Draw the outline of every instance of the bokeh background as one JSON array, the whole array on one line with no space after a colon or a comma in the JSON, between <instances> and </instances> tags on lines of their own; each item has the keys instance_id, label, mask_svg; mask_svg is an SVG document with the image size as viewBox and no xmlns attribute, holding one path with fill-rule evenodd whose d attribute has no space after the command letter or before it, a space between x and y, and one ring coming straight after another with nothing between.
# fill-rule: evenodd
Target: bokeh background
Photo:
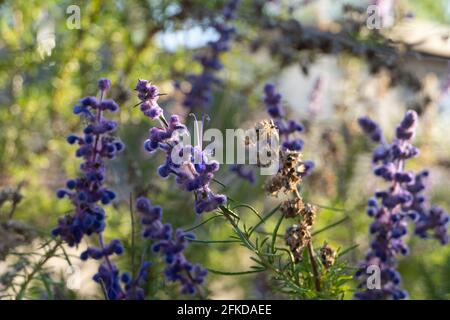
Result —
<instances>
[{"instance_id":1,"label":"bokeh background","mask_svg":"<svg viewBox=\"0 0 450 320\"><path fill-rule=\"evenodd\" d=\"M208 126L221 129L252 126L255 122L267 117L261 99L263 85L269 81L275 83L283 95L291 116L305 124L305 158L316 161L316 171L304 182L303 193L308 201L322 206L316 229L346 218L345 222L318 235L315 241L319 246L325 240L335 248L345 249L359 245L345 256L350 266L363 258L369 240L367 231L370 220L365 213L366 201L383 183L372 176L370 160L371 145L362 135L355 120L362 115L369 115L379 122L390 138L406 109L415 109L421 115L417 141L422 155L409 163L410 169L428 168L431 172L427 197L450 212L450 68L450 2L445 0L392 0L393 22L380 30L367 30L365 10L370 1L313 0L293 1L242 0L235 22L237 33L230 50L221 59L225 67L219 74L224 84L215 87L213 104L207 112L211 119ZM20 252L40 251L39 244L48 237L58 218L70 209L69 201L58 201L54 192L64 185L66 178L77 175L79 161L65 139L68 134L81 131L82 123L71 111L81 97L96 94L97 78L108 77L113 83L111 95L120 105L118 134L127 146L125 152L109 164L108 183L118 194L118 200L108 208L107 238L120 237L130 246L129 195L149 194L153 202L164 206L165 218L177 227L193 227L205 218L194 215L192 195L178 192L171 180L162 180L155 174L162 155L148 156L141 147L151 124L134 106L138 101L133 91L137 78L149 79L168 95L159 100L168 112L181 114L191 121L181 103L183 95L173 87L176 80L186 87L185 75L201 69L192 57L217 35L209 26L224 2L192 0L32 1L0 1L0 188L20 200L0 202L0 218L5 226L9 219L32 231L32 236L18 239L0 235L0 274L20 273ZM404 285L413 299L448 299L450 295L450 246L442 247L434 241L421 241L412 237L407 239L413 254L401 259L400 266ZM76 257L86 244L77 250L67 249L74 263L80 266L83 279L80 290L68 290L65 285L68 261L54 257L28 294L28 298L101 298L97 285L88 279L95 273L96 262L81 264ZM206 284L212 298L279 298L269 291L270 283L263 275L231 277L210 274ZM188 252L190 260L218 270L245 270L251 262L245 249L231 244L211 244L193 243ZM262 190L263 176L253 185L234 176L224 164L216 178L224 183L227 194L241 202L249 203L261 212L267 212L277 204L276 199L268 198ZM155 259L149 291L158 299L181 297L171 284L164 283L158 275L162 268ZM223 220L216 219L196 232L199 239L225 239L232 233ZM71 5L80 6L80 29L70 27L66 10ZM130 266L130 259L125 255L118 263L125 269ZM257 221L251 213L244 216L249 225Z\"/></svg>"}]
</instances>

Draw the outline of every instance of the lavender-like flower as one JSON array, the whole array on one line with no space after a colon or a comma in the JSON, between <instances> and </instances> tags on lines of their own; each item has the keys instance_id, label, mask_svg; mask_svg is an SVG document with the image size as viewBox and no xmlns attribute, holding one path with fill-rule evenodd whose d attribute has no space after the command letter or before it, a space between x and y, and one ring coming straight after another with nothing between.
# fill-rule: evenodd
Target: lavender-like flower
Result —
<instances>
[{"instance_id":1,"label":"lavender-like flower","mask_svg":"<svg viewBox=\"0 0 450 320\"><path fill-rule=\"evenodd\" d=\"M123 273L121 276L121 280L125 287L125 299L130 300L144 300L145 296L144 290L142 288L143 284L148 281L148 270L151 265L151 262L143 261L136 276L134 279L127 273Z\"/></svg>"},{"instance_id":2,"label":"lavender-like flower","mask_svg":"<svg viewBox=\"0 0 450 320\"><path fill-rule=\"evenodd\" d=\"M229 50L229 44L235 32L235 28L230 25L230 21L234 19L236 9L240 0L228 0L225 5L219 18L212 23L212 28L216 31L219 36L217 40L209 42L207 50L193 58L200 63L203 71L199 74L188 74L187 79L191 86L190 91L183 93L185 94L183 106L191 110L198 108L202 110L208 109L212 101L213 90L213 86L222 82L220 78L217 77L216 72L220 71L223 67L220 58L221 54Z\"/></svg>"},{"instance_id":3,"label":"lavender-like flower","mask_svg":"<svg viewBox=\"0 0 450 320\"><path fill-rule=\"evenodd\" d=\"M256 180L255 173L252 169L252 168L243 164L235 164L230 166L229 170L234 173L239 177L243 179L244 180L246 180L252 184L254 184Z\"/></svg>"},{"instance_id":4,"label":"lavender-like flower","mask_svg":"<svg viewBox=\"0 0 450 320\"><path fill-rule=\"evenodd\" d=\"M135 89L138 93L138 98L141 100L140 107L141 110L144 114L152 119L156 119L162 114L162 110L158 104L157 100L160 94L158 89L156 86L152 86L148 81L144 80L139 80L137 85Z\"/></svg>"},{"instance_id":5,"label":"lavender-like flower","mask_svg":"<svg viewBox=\"0 0 450 320\"><path fill-rule=\"evenodd\" d=\"M160 253L165 259L166 264L165 275L169 281L177 281L181 283L182 287L181 293L186 294L195 294L197 286L203 283L204 279L207 274L207 270L198 265L194 265L186 259L183 252L187 247L190 239L195 239L194 234L185 232L181 229L176 229L174 238L172 227L169 223L162 224L162 208L159 206L153 206L147 198L140 197L137 201L136 206L137 210L141 215L141 222L143 226L143 237L156 241L153 246L153 250Z\"/></svg>"},{"instance_id":6,"label":"lavender-like flower","mask_svg":"<svg viewBox=\"0 0 450 320\"><path fill-rule=\"evenodd\" d=\"M104 186L105 174L105 159L113 159L117 153L124 149L124 144L111 135L117 128L117 123L102 116L107 111L116 112L119 107L113 100L103 99L110 86L109 79L99 79L100 101L93 97L86 97L81 100L81 104L74 107L74 113L86 119L87 123L82 135L70 135L67 139L68 143L73 144L77 143L79 147L76 152L76 156L85 159L80 167L81 176L67 181L65 189L58 190L57 194L58 198L68 197L73 204L75 209L74 213L59 219L57 228L52 231L54 236L58 236L70 246L78 245L82 239L84 235L101 234L105 227L105 213L99 203L106 205L115 199L115 193Z\"/></svg>"},{"instance_id":7,"label":"lavender-like flower","mask_svg":"<svg viewBox=\"0 0 450 320\"><path fill-rule=\"evenodd\" d=\"M408 111L396 131L396 137L391 144L386 143L381 130L375 122L368 118L359 118L359 123L364 132L375 142L380 144L373 152L374 174L390 183L390 187L384 191L375 192L375 198L369 200L367 213L376 220L371 224L369 230L373 237L369 250L356 275L361 281L360 288L365 288L367 279L366 270L371 265L379 266L381 273L381 289L370 289L354 294L357 299L403 299L407 297L407 293L400 286L401 277L396 268L398 255L408 255L409 249L402 239L407 233L408 221L414 221L416 225L416 234L426 238L429 230L434 230L434 236L444 244L448 242L447 229L448 216L441 209L434 207L430 209L422 193L425 189L424 180L428 175L427 170L416 174L405 169L405 162L419 154L419 150L410 143L414 137L418 119L416 112Z\"/></svg>"},{"instance_id":8,"label":"lavender-like flower","mask_svg":"<svg viewBox=\"0 0 450 320\"><path fill-rule=\"evenodd\" d=\"M151 153L157 150L162 150L166 155L166 162L158 168L158 173L161 177L165 178L170 175L174 175L179 186L183 190L194 193L196 197L195 206L196 213L210 212L227 202L226 195L216 194L211 190L209 185L214 177L214 172L219 171L219 163L208 159L207 153L198 146L184 146L181 142L181 137L187 130L186 126L181 123L178 115L172 115L168 122L166 120L162 111L161 111L158 119L162 127L151 127L149 137L145 142L144 148ZM149 97L149 91L153 92L157 92L157 88L153 85L149 84L147 80L139 80L136 89L139 96ZM158 95L153 95L149 102L151 105L157 105ZM175 154L178 159L173 159ZM146 83L145 87L142 83ZM145 111L144 114L148 116Z\"/></svg>"},{"instance_id":9,"label":"lavender-like flower","mask_svg":"<svg viewBox=\"0 0 450 320\"><path fill-rule=\"evenodd\" d=\"M282 151L302 151L305 142L302 139L294 137L295 132L299 133L304 131L304 128L302 124L294 120L290 120L286 118L286 114L282 104L282 98L281 94L277 92L275 86L269 82L264 88L264 102L267 108L267 111L273 120L279 131L280 141L282 144ZM306 176L310 174L314 168L314 162L307 160L309 161L304 161L305 171L302 176Z\"/></svg>"},{"instance_id":10,"label":"lavender-like flower","mask_svg":"<svg viewBox=\"0 0 450 320\"><path fill-rule=\"evenodd\" d=\"M264 102L267 108L267 111L273 120L279 131L280 139L282 142L282 148L285 150L300 151L303 149L304 141L298 138L293 138L292 135L296 132L304 132L304 127L300 123L293 120L287 120L286 117L285 111L282 104L282 98L281 94L277 92L275 86L269 83L264 86Z\"/></svg>"},{"instance_id":11,"label":"lavender-like flower","mask_svg":"<svg viewBox=\"0 0 450 320\"><path fill-rule=\"evenodd\" d=\"M77 143L79 147L76 152L76 156L85 159L80 167L81 176L67 181L65 189L58 190L57 194L58 198L69 197L76 211L58 220L58 225L52 232L53 236L58 236L70 246L77 246L85 235L97 234L99 247L90 247L79 255L82 261L90 258L103 261L93 279L102 285L108 300L143 298L143 294L135 285L127 284L125 292L121 287L119 270L109 257L114 254L121 255L124 250L120 240L114 239L108 244L104 244L102 232L105 228L105 213L100 204L106 205L115 199L115 193L104 187L105 175L105 159L112 159L124 149L124 144L111 135L117 128L117 123L104 117L106 111L116 112L120 107L112 100L103 98L112 85L108 79L99 79L98 84L100 92L100 99L93 97L86 97L82 99L80 104L74 107L73 112L87 120L87 125L83 131L83 135L70 135L67 139L68 143L73 144ZM149 264L143 265L139 276L144 276ZM138 276L133 283L138 283L142 280Z\"/></svg>"}]
</instances>

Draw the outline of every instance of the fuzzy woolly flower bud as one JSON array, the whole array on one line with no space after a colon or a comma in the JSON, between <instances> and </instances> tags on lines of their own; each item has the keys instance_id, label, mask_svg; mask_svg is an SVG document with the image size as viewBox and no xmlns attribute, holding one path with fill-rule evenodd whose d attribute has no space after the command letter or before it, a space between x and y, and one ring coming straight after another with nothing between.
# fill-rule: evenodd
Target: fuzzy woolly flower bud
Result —
<instances>
[{"instance_id":1,"label":"fuzzy woolly flower bud","mask_svg":"<svg viewBox=\"0 0 450 320\"><path fill-rule=\"evenodd\" d=\"M106 91L110 89L111 85L110 79L102 78L98 80L98 86L99 90L104 91Z\"/></svg>"}]
</instances>

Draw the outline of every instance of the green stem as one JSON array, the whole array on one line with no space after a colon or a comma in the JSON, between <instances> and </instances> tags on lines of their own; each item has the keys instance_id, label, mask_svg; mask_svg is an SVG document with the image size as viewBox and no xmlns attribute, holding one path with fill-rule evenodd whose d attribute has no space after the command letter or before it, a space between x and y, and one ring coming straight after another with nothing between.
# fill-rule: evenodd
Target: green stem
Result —
<instances>
[{"instance_id":1,"label":"green stem","mask_svg":"<svg viewBox=\"0 0 450 320\"><path fill-rule=\"evenodd\" d=\"M273 253L275 250L275 245L278 231L284 218L284 215L282 214L279 219L275 228L273 232L272 239L271 248Z\"/></svg>"},{"instance_id":2,"label":"green stem","mask_svg":"<svg viewBox=\"0 0 450 320\"><path fill-rule=\"evenodd\" d=\"M268 261L266 255L262 253L257 250L255 245L244 233L230 215L228 209L221 206L220 208L224 216L230 223L233 227L237 233L245 237L245 241L249 248L257 255L259 259L259 263L265 268L272 271L277 277L283 279L289 286L295 290L302 292L306 290L300 287L280 270L272 265L271 261ZM281 223L282 219L280 219L278 223L278 228Z\"/></svg>"},{"instance_id":3,"label":"green stem","mask_svg":"<svg viewBox=\"0 0 450 320\"><path fill-rule=\"evenodd\" d=\"M35 275L40 271L50 258L52 258L57 250L61 243L59 240L38 262L35 266L35 267L31 272L31 273L27 275L23 283L21 284L20 289L17 295L16 296L16 300L22 300L26 292L27 288L30 283L34 278Z\"/></svg>"},{"instance_id":4,"label":"green stem","mask_svg":"<svg viewBox=\"0 0 450 320\"><path fill-rule=\"evenodd\" d=\"M130 193L129 200L129 205L131 224L131 261L132 277L134 280L136 271L135 266L135 226L133 206L133 200L132 193Z\"/></svg>"},{"instance_id":5,"label":"green stem","mask_svg":"<svg viewBox=\"0 0 450 320\"><path fill-rule=\"evenodd\" d=\"M320 279L320 275L319 275L317 263L314 252L312 241L309 241L307 247L313 273L316 290L319 292L321 291Z\"/></svg>"},{"instance_id":6,"label":"green stem","mask_svg":"<svg viewBox=\"0 0 450 320\"><path fill-rule=\"evenodd\" d=\"M281 206L282 205L278 205L270 212L265 216L264 216L262 220L260 221L250 230L249 235L250 237L254 231L259 232L257 229L264 223L274 214L276 213Z\"/></svg>"}]
</instances>

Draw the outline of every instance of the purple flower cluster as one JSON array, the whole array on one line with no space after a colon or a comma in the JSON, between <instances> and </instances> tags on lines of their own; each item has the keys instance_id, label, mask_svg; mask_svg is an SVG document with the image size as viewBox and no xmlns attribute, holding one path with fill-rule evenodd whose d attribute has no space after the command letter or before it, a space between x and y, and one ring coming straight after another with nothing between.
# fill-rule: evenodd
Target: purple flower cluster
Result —
<instances>
[{"instance_id":1,"label":"purple flower cluster","mask_svg":"<svg viewBox=\"0 0 450 320\"><path fill-rule=\"evenodd\" d=\"M123 143L110 135L117 129L117 123L103 117L105 111L118 111L118 105L112 100L102 99L111 85L108 79L99 79L100 101L93 97L86 97L81 100L81 104L74 107L74 113L86 119L87 123L82 136L70 135L67 139L68 143L73 144L77 143L79 147L76 152L76 156L85 159L80 167L82 175L75 179L68 180L65 189L58 190L57 194L58 198L69 197L75 208L74 213L59 219L58 225L52 232L54 236L58 236L70 246L78 245L82 239L84 235L90 235L94 233L100 234L105 229L105 213L99 203L108 204L115 198L115 193L104 187L105 173L105 159L113 159L117 153L124 149Z\"/></svg>"},{"instance_id":2,"label":"purple flower cluster","mask_svg":"<svg viewBox=\"0 0 450 320\"><path fill-rule=\"evenodd\" d=\"M299 151L303 150L304 141L301 139L292 137L295 132L304 132L304 127L299 123L294 120L287 120L285 111L282 104L282 98L281 94L277 92L275 86L269 83L264 86L264 102L266 106L267 111L273 120L279 131L280 139L282 142L282 147L284 150Z\"/></svg>"},{"instance_id":3,"label":"purple flower cluster","mask_svg":"<svg viewBox=\"0 0 450 320\"><path fill-rule=\"evenodd\" d=\"M107 259L100 266L97 273L93 277L94 281L100 284L104 289L107 299L112 300L144 300L145 296L144 289L141 288L143 284L148 281L148 269L152 263L144 261L141 265L139 271L134 279L130 275L129 273L125 272L121 274L117 266Z\"/></svg>"},{"instance_id":4,"label":"purple flower cluster","mask_svg":"<svg viewBox=\"0 0 450 320\"><path fill-rule=\"evenodd\" d=\"M68 143L73 144L77 143L79 147L76 152L76 156L84 159L80 167L81 176L67 181L65 189L58 190L57 194L58 198L68 197L75 208L74 212L58 220L58 225L52 232L53 236L58 236L70 246L77 246L85 235L97 234L100 247L90 247L80 254L81 261L90 258L103 261L93 279L102 285L106 295L109 300L143 298L143 290L136 287L145 275L148 264L144 263L137 278L129 283L124 281L126 292L122 289L119 278L120 273L116 265L112 263L109 257L114 254L122 254L124 250L120 241L116 239L105 245L102 234L105 228L105 213L100 204L106 205L115 198L115 193L104 187L105 175L105 159L112 159L124 149L124 144L111 135L117 129L117 123L104 117L104 111L116 112L120 107L112 100L103 98L111 85L109 79L99 79L98 84L100 92L100 99L93 97L86 97L82 99L80 104L74 107L73 112L83 117L88 122L81 136L71 135L67 138Z\"/></svg>"},{"instance_id":5,"label":"purple flower cluster","mask_svg":"<svg viewBox=\"0 0 450 320\"><path fill-rule=\"evenodd\" d=\"M447 226L450 219L449 215L440 207L433 206L428 210L423 210L419 211L419 218L415 226L415 234L423 238L429 238L429 232L432 231L433 237L439 240L443 244L447 244L449 241L449 237L447 231Z\"/></svg>"},{"instance_id":6,"label":"purple flower cluster","mask_svg":"<svg viewBox=\"0 0 450 320\"><path fill-rule=\"evenodd\" d=\"M282 98L281 94L277 92L275 86L269 83L264 86L264 102L270 115L279 131L280 141L282 144L282 150L287 151L302 151L305 142L302 139L294 137L295 132L299 133L304 131L304 128L302 124L294 120L290 120L286 119L286 115L282 103ZM309 176L314 169L315 165L313 161L308 160L303 162L305 169L303 176Z\"/></svg>"},{"instance_id":7,"label":"purple flower cluster","mask_svg":"<svg viewBox=\"0 0 450 320\"><path fill-rule=\"evenodd\" d=\"M144 300L145 296L145 293L141 286L146 282L148 282L148 270L151 265L151 262L144 261L141 265L139 270L134 280L129 273L123 273L121 276L121 280L124 285L125 297L126 300Z\"/></svg>"},{"instance_id":8,"label":"purple flower cluster","mask_svg":"<svg viewBox=\"0 0 450 320\"><path fill-rule=\"evenodd\" d=\"M246 180L252 184L254 184L256 180L255 173L252 169L251 167L246 166L243 164L235 164L230 166L230 171L234 173L239 177L245 180Z\"/></svg>"},{"instance_id":9,"label":"purple flower cluster","mask_svg":"<svg viewBox=\"0 0 450 320\"><path fill-rule=\"evenodd\" d=\"M172 115L168 121L166 121L162 112L158 119L162 127L151 127L149 137L145 142L144 147L149 153L160 149L166 153L166 162L158 168L158 173L161 177L165 178L171 175L175 175L177 184L185 191L192 192L196 195L195 208L196 213L200 214L204 212L210 212L227 202L226 196L219 194L215 194L210 188L209 184L214 179L214 174L219 168L219 163L208 159L207 153L198 146L182 145L181 136L187 132L186 126L181 123L178 115ZM153 85L149 85L146 80L139 80L136 89L140 95L141 83L145 82L148 86L149 90L153 90L157 92ZM153 102L156 103L157 95Z\"/></svg>"},{"instance_id":10,"label":"purple flower cluster","mask_svg":"<svg viewBox=\"0 0 450 320\"><path fill-rule=\"evenodd\" d=\"M174 238L172 227L169 223L164 224L161 222L162 218L162 208L159 206L153 206L147 198L140 197L137 201L136 206L137 210L141 215L141 222L143 226L143 237L157 241L153 246L153 250L160 253L165 257L165 261L167 265L165 272L166 278L170 281L179 281L182 286L182 294L195 294L197 286L202 284L207 273L207 270L198 265L191 264L185 257L183 252L188 245L190 239L194 239L194 234L185 232L181 229L176 229Z\"/></svg>"},{"instance_id":11,"label":"purple flower cluster","mask_svg":"<svg viewBox=\"0 0 450 320\"><path fill-rule=\"evenodd\" d=\"M185 94L183 106L191 110L196 109L204 110L208 108L212 102L213 88L214 84L220 84L221 80L217 77L215 73L221 70L223 66L220 60L220 55L229 50L229 44L235 32L235 28L229 25L230 21L234 19L239 0L228 0L223 9L220 17L212 23L212 28L216 31L219 36L217 40L208 42L208 49L201 54L197 55L194 59L200 63L203 71L199 74L188 74L187 79L191 86L190 91L183 93ZM177 86L178 90L181 87Z\"/></svg>"},{"instance_id":12,"label":"purple flower cluster","mask_svg":"<svg viewBox=\"0 0 450 320\"><path fill-rule=\"evenodd\" d=\"M373 151L374 174L391 184L387 190L375 192L375 198L369 200L367 214L375 219L369 230L373 238L365 260L356 275L361 280L360 288L365 288L367 279L366 270L371 265L379 266L381 273L381 289L370 289L354 294L357 299L406 299L407 293L400 288L400 274L396 271L397 259L397 254L406 255L410 252L402 238L407 234L408 220L416 223L415 233L422 237L427 237L430 230L434 230L434 236L444 244L448 242L447 230L446 225L449 219L447 214L441 209L434 207L429 208L426 199L423 195L425 188L424 180L428 175L428 171L423 171L416 174L405 169L406 160L416 157L420 151L410 143L415 135L418 117L415 111L408 111L396 130L396 136L391 144L386 143L380 127L369 118L359 118L359 124L369 138L380 145Z\"/></svg>"},{"instance_id":13,"label":"purple flower cluster","mask_svg":"<svg viewBox=\"0 0 450 320\"><path fill-rule=\"evenodd\" d=\"M116 239L114 239L107 245L102 248L90 247L88 249L81 253L80 258L80 259L84 261L90 258L97 260L99 260L105 257L115 254L121 255L124 251L123 247L120 241Z\"/></svg>"},{"instance_id":14,"label":"purple flower cluster","mask_svg":"<svg viewBox=\"0 0 450 320\"><path fill-rule=\"evenodd\" d=\"M162 114L162 110L157 102L158 97L160 96L158 88L155 86L151 85L151 83L146 80L139 80L135 89L138 93L138 97L141 101L140 106L141 111L147 116L152 119L156 119Z\"/></svg>"}]
</instances>

